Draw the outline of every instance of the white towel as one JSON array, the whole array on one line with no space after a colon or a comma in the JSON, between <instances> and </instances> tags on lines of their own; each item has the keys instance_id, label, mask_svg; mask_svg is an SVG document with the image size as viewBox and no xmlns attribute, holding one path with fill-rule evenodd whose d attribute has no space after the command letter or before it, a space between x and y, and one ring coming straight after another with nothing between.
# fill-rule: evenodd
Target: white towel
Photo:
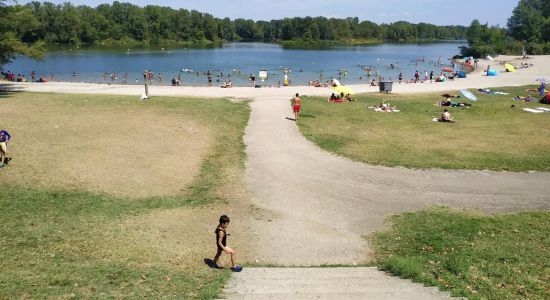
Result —
<instances>
[{"instance_id":1,"label":"white towel","mask_svg":"<svg viewBox=\"0 0 550 300\"><path fill-rule=\"evenodd\" d=\"M524 111L532 113L544 113L544 111L535 109L527 108L523 108Z\"/></svg>"}]
</instances>

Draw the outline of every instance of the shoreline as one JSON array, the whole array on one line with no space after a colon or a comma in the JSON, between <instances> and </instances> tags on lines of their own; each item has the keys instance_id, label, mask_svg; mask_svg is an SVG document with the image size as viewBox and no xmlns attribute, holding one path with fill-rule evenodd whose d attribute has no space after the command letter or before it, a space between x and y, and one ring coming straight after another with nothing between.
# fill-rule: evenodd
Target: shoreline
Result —
<instances>
[{"instance_id":1,"label":"shoreline","mask_svg":"<svg viewBox=\"0 0 550 300\"><path fill-rule=\"evenodd\" d=\"M487 60L480 60L477 71L470 74L464 79L456 79L441 83L437 82L405 83L400 84L394 81L392 93L399 94L440 92L464 89L530 85L535 85L538 78L545 78L550 81L550 55L534 56L523 61L521 56L500 56L491 61ZM217 86L179 86L149 85L149 97L160 96L183 96L216 98L227 97L248 99L253 98L285 97L290 98L296 93L306 96L328 96L334 91L326 87L297 86L279 87L264 87L260 88L246 87L221 88ZM45 83L0 81L0 87L31 92L43 92L87 94L135 95L140 97L144 92L144 84L128 84L85 83L63 82L54 81ZM504 62L513 63L526 61L535 65L531 67L518 70L512 73L505 72ZM354 84L349 86L358 94L379 92L379 87L368 84ZM482 70L490 65L499 72L498 76L492 77L486 76Z\"/></svg>"}]
</instances>

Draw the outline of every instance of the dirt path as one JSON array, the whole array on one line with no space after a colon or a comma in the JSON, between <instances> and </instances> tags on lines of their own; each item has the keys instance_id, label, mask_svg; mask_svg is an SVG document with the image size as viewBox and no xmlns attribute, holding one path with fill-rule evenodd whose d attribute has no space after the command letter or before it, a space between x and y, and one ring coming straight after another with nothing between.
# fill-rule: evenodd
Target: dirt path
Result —
<instances>
[{"instance_id":1,"label":"dirt path","mask_svg":"<svg viewBox=\"0 0 550 300\"><path fill-rule=\"evenodd\" d=\"M252 111L245 138L247 149L246 179L251 195L251 201L256 212L249 220L258 241L258 255L255 259L264 264L291 265L350 264L368 259L368 246L363 236L381 228L385 216L390 214L418 209L428 205L442 205L460 208L477 208L489 212L516 211L530 209L550 209L550 173L515 173L480 171L416 170L370 166L333 155L318 148L300 134L294 122L285 118L292 116L288 99L274 98L257 98L251 103Z\"/></svg>"}]
</instances>

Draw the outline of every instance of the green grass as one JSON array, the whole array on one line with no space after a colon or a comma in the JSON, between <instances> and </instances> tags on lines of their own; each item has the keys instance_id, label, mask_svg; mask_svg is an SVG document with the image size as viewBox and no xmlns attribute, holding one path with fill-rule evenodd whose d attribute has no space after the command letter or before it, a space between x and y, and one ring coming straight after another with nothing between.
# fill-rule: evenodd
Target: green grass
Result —
<instances>
[{"instance_id":1,"label":"green grass","mask_svg":"<svg viewBox=\"0 0 550 300\"><path fill-rule=\"evenodd\" d=\"M521 111L522 107L537 107L545 105L534 103L527 103L511 100L516 95L527 95L526 89L531 87L496 88L510 93L510 95L478 95L479 102L474 102L471 109L459 108L449 108L457 123L451 124L432 122L430 118L440 116L444 108L432 104L443 99L441 93L401 95L393 94L372 94L360 95L357 102L337 104L318 98L305 98L302 117L298 123L300 130L304 136L324 149L357 161L380 165L416 168L475 169L522 171L533 170L550 171L550 128L548 124L550 114L532 114ZM367 107L379 105L383 98L399 108L401 113L380 113L372 111ZM463 98L458 100L469 102ZM512 104L517 108L510 108Z\"/></svg>"},{"instance_id":2,"label":"green grass","mask_svg":"<svg viewBox=\"0 0 550 300\"><path fill-rule=\"evenodd\" d=\"M381 268L403 277L449 290L456 296L464 296L470 299L550 299L550 234L550 212L528 212L490 216L441 208L435 209L403 214L390 218L391 228L379 232L373 235L372 239L378 263Z\"/></svg>"},{"instance_id":3,"label":"green grass","mask_svg":"<svg viewBox=\"0 0 550 300\"><path fill-rule=\"evenodd\" d=\"M218 296L221 288L230 276L230 272L209 269L201 260L209 255L208 251L175 258L162 252L154 252L145 238L134 240L128 238L133 225L125 226L125 222L160 211L190 207L197 209L220 205L229 201L226 190L235 186L234 174L243 170L245 154L242 138L249 114L249 104L210 99L155 98L149 102L136 102L135 97L113 96L86 96L94 105L120 108L126 105L137 105L150 106L178 116L197 118L216 135L214 144L193 182L179 196L153 197L137 199L119 198L110 195L90 192L75 188L70 189L21 187L0 182L0 219L2 223L0 230L0 299L32 298L160 298L212 299ZM25 101L30 98L39 97L75 106L84 105L81 95L15 93L4 97L3 101L10 100ZM136 227L134 234L141 232Z\"/></svg>"}]
</instances>

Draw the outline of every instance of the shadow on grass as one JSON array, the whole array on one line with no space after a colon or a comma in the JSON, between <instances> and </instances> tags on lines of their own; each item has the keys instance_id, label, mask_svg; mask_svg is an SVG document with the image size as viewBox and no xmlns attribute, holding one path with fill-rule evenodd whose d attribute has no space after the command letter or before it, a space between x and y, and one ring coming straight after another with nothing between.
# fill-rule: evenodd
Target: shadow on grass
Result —
<instances>
[{"instance_id":1,"label":"shadow on grass","mask_svg":"<svg viewBox=\"0 0 550 300\"><path fill-rule=\"evenodd\" d=\"M22 89L6 83L4 82L0 82L0 98L6 98L13 94L21 92L23 92L23 89Z\"/></svg>"},{"instance_id":2,"label":"shadow on grass","mask_svg":"<svg viewBox=\"0 0 550 300\"><path fill-rule=\"evenodd\" d=\"M315 118L315 115L311 114L303 113L299 115L301 116L299 117L304 118Z\"/></svg>"},{"instance_id":3,"label":"shadow on grass","mask_svg":"<svg viewBox=\"0 0 550 300\"><path fill-rule=\"evenodd\" d=\"M204 263L209 267L213 269L223 269L219 267L213 260L208 258L204 258Z\"/></svg>"}]
</instances>

